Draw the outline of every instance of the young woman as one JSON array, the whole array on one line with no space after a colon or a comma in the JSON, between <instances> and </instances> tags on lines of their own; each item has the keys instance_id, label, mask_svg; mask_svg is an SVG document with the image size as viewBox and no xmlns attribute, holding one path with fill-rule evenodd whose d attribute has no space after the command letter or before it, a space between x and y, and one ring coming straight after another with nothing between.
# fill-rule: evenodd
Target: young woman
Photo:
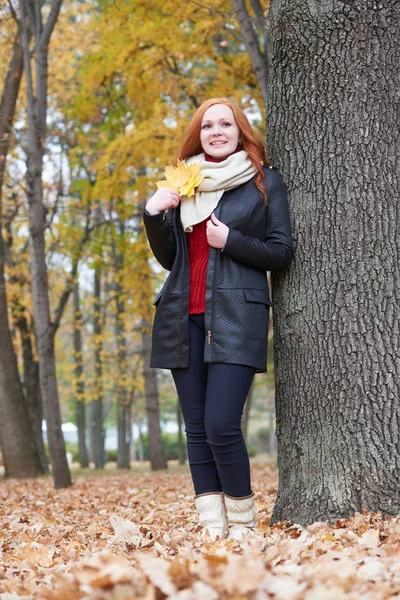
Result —
<instances>
[{"instance_id":1,"label":"young woman","mask_svg":"<svg viewBox=\"0 0 400 600\"><path fill-rule=\"evenodd\" d=\"M201 162L200 173L204 177L192 198L180 197L176 190L162 187L146 203L144 222L152 251L162 266L171 272L162 290L155 299L156 311L153 330L152 367L171 369L185 421L188 455L196 496L195 501L201 523L214 539L227 537L239 540L254 527L254 496L251 488L249 461L241 430L242 411L254 374L266 370L268 325L270 301L266 271L287 268L292 256L292 240L285 186L279 173L269 166L263 144L258 140L244 114L235 104L223 97L203 102L190 122L179 155L188 164Z\"/></svg>"}]
</instances>

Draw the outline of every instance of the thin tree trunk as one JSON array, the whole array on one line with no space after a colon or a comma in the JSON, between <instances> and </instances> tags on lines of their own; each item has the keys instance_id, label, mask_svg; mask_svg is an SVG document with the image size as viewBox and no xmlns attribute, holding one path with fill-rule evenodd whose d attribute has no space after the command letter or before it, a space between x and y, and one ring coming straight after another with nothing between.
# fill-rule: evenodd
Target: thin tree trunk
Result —
<instances>
[{"instance_id":1,"label":"thin tree trunk","mask_svg":"<svg viewBox=\"0 0 400 600\"><path fill-rule=\"evenodd\" d=\"M94 276L94 301L93 334L94 352L95 368L94 399L91 403L91 418L92 440L92 460L94 461L96 470L104 468L104 443L103 420L103 380L102 341L101 297L101 282L99 269L95 267Z\"/></svg>"},{"instance_id":2,"label":"thin tree trunk","mask_svg":"<svg viewBox=\"0 0 400 600\"><path fill-rule=\"evenodd\" d=\"M16 102L23 70L23 56L19 31L14 42L13 51L2 95L0 110L0 436L6 477L34 477L44 472L36 446L35 439L26 404L17 367L17 362L12 342L8 319L6 290L4 269L5 265L5 250L1 227L2 223L2 192L6 162L15 111Z\"/></svg>"},{"instance_id":3,"label":"thin tree trunk","mask_svg":"<svg viewBox=\"0 0 400 600\"><path fill-rule=\"evenodd\" d=\"M123 293L120 282L123 268L123 254L117 253L114 243L112 248L114 261L115 273L113 288L115 295L115 319L114 326L117 351L117 369L118 373L116 385L117 415L118 446L117 455L117 468L130 469L129 452L129 439L130 405L127 386L128 385L127 376L127 358L126 335L124 319L125 311L125 304L122 298ZM121 233L124 233L123 223L121 223Z\"/></svg>"},{"instance_id":4,"label":"thin tree trunk","mask_svg":"<svg viewBox=\"0 0 400 600\"><path fill-rule=\"evenodd\" d=\"M271 6L271 81L267 136L271 158L287 182L296 244L295 259L289 270L273 275L275 361L279 488L272 521L287 520L305 525L313 521L341 519L364 509L395 515L400 513L400 478L399 459L400 437L400 288L399 267L400 245L400 134L398 118L400 79L400 46L398 42L400 4L392 0L384 3L301 0L273 0Z\"/></svg>"},{"instance_id":5,"label":"thin tree trunk","mask_svg":"<svg viewBox=\"0 0 400 600\"><path fill-rule=\"evenodd\" d=\"M76 282L74 288L74 333L73 337L74 341L75 381L76 398L75 402L76 410L76 420L78 431L79 460L81 468L87 468L89 465L89 460L86 442L86 416L85 387L83 373L83 355L82 332L82 316L80 304L79 283Z\"/></svg>"},{"instance_id":6,"label":"thin tree trunk","mask_svg":"<svg viewBox=\"0 0 400 600\"><path fill-rule=\"evenodd\" d=\"M177 399L176 410L177 414L178 432L178 454L179 464L184 465L186 462L186 451L184 442L184 438L182 429L183 421L181 409L179 399Z\"/></svg>"},{"instance_id":7,"label":"thin tree trunk","mask_svg":"<svg viewBox=\"0 0 400 600\"><path fill-rule=\"evenodd\" d=\"M117 345L118 369L118 379L116 385L117 409L118 445L117 460L117 468L130 469L129 458L129 437L130 407L128 399L127 386L127 361L126 334L123 321L123 316L125 312L124 302L117 298L117 307L115 319L115 332ZM122 292L119 288L118 293Z\"/></svg>"},{"instance_id":8,"label":"thin tree trunk","mask_svg":"<svg viewBox=\"0 0 400 600\"><path fill-rule=\"evenodd\" d=\"M136 443L136 439L133 432L134 432L134 424L132 410L130 413L130 461L136 461L137 459Z\"/></svg>"},{"instance_id":9,"label":"thin tree trunk","mask_svg":"<svg viewBox=\"0 0 400 600\"><path fill-rule=\"evenodd\" d=\"M23 31L24 67L26 78L28 125L27 173L26 177L29 212L29 239L32 286L38 354L39 356L41 393L47 425L47 432L54 484L56 488L66 487L72 484L67 460L61 425L61 417L57 387L54 348L54 327L50 317L47 268L45 256L45 242L44 238L45 214L43 198L42 173L46 134L48 51L49 42L60 8L62 0L53 0L47 21L43 27L40 8L33 13L28 0L20 0L21 20ZM28 17L35 42L34 54L35 68L35 93L34 95L27 24Z\"/></svg>"},{"instance_id":10,"label":"thin tree trunk","mask_svg":"<svg viewBox=\"0 0 400 600\"><path fill-rule=\"evenodd\" d=\"M139 462L143 462L144 460L144 449L143 436L141 426L141 420L139 417L137 422L138 426L138 430L139 436L138 440L139 452Z\"/></svg>"},{"instance_id":11,"label":"thin tree trunk","mask_svg":"<svg viewBox=\"0 0 400 600\"><path fill-rule=\"evenodd\" d=\"M158 389L155 370L149 367L151 347L151 335L149 331L149 324L143 320L142 327L143 357L143 369L145 384L146 409L148 424L148 440L149 456L152 470L159 470L167 468L167 462L162 442L161 433L159 410Z\"/></svg>"},{"instance_id":12,"label":"thin tree trunk","mask_svg":"<svg viewBox=\"0 0 400 600\"><path fill-rule=\"evenodd\" d=\"M92 400L87 406L88 428L88 434L89 442L88 449L89 459L89 463L94 463L94 453L95 455L94 448L94 408Z\"/></svg>"}]
</instances>

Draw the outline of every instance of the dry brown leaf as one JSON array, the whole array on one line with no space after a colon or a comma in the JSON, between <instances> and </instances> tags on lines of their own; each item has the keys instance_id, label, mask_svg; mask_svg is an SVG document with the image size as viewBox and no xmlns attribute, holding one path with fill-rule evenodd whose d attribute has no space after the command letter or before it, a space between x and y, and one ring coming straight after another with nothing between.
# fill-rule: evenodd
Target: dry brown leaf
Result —
<instances>
[{"instance_id":1,"label":"dry brown leaf","mask_svg":"<svg viewBox=\"0 0 400 600\"><path fill-rule=\"evenodd\" d=\"M136 524L121 517L113 513L110 517L110 522L116 536L109 541L108 546L109 547L114 544L118 543L122 543L126 551L131 547L137 548L139 546L143 536L139 528Z\"/></svg>"}]
</instances>

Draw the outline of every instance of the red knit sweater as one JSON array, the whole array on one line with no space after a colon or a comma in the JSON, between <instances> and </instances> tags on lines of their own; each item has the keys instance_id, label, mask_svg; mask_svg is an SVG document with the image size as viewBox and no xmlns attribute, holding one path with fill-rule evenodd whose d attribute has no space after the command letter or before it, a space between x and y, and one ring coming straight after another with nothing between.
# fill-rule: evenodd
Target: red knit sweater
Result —
<instances>
[{"instance_id":1,"label":"red knit sweater","mask_svg":"<svg viewBox=\"0 0 400 600\"><path fill-rule=\"evenodd\" d=\"M207 271L209 251L210 247L206 238L206 224L209 219L209 217L200 223L193 226L193 231L186 234L190 271L189 314L201 314L205 311L206 275ZM213 162L221 162L221 159L216 159L206 154L206 161ZM236 151L240 151L239 147Z\"/></svg>"},{"instance_id":2,"label":"red knit sweater","mask_svg":"<svg viewBox=\"0 0 400 600\"><path fill-rule=\"evenodd\" d=\"M206 274L207 270L209 251L210 247L206 238L206 224L209 218L193 226L193 231L186 234L188 253L190 268L190 280L189 303L189 314L199 314L205 312Z\"/></svg>"}]
</instances>

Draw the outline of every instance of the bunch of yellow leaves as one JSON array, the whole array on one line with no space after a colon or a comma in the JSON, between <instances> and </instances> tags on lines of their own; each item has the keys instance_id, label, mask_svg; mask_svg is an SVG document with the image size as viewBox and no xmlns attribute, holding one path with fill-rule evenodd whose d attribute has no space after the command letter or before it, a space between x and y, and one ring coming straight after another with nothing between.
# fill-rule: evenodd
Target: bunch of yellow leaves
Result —
<instances>
[{"instance_id":1,"label":"bunch of yellow leaves","mask_svg":"<svg viewBox=\"0 0 400 600\"><path fill-rule=\"evenodd\" d=\"M171 188L177 191L182 196L190 197L194 195L197 188L204 178L200 173L201 162L198 162L187 165L184 161L178 160L176 167L172 166L167 166L164 173L165 179L156 183L158 189L165 187Z\"/></svg>"}]
</instances>

